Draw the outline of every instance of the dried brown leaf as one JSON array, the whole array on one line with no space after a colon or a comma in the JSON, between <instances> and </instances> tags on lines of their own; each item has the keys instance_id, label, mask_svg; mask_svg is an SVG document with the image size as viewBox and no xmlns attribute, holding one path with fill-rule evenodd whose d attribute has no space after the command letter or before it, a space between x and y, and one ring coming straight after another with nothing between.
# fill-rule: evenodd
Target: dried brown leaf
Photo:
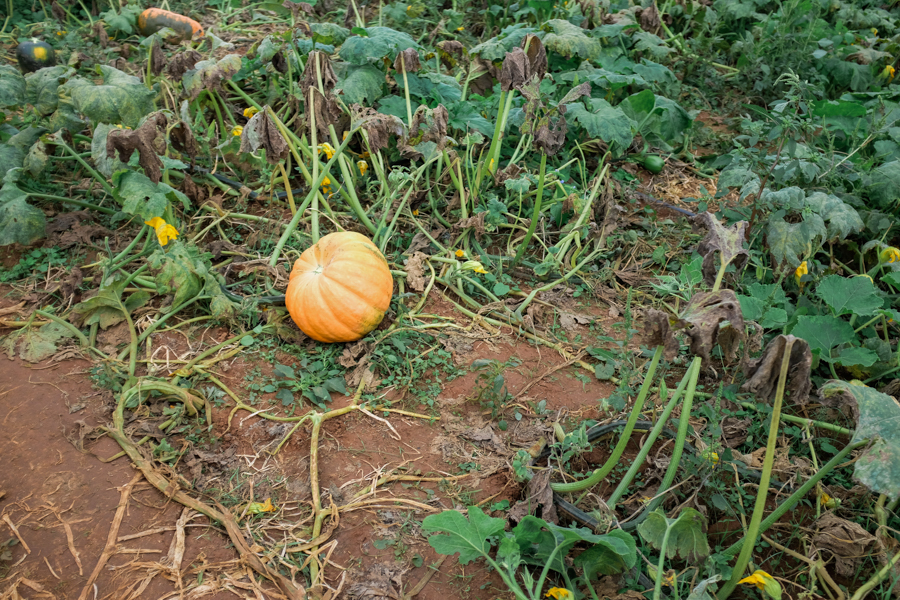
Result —
<instances>
[{"instance_id":1,"label":"dried brown leaf","mask_svg":"<svg viewBox=\"0 0 900 600\"><path fill-rule=\"evenodd\" d=\"M536 76L541 80L546 73L548 66L548 61L545 48L540 38L532 34L527 34L520 45L527 57L529 68L529 76Z\"/></svg>"},{"instance_id":2,"label":"dried brown leaf","mask_svg":"<svg viewBox=\"0 0 900 600\"><path fill-rule=\"evenodd\" d=\"M104 26L102 22L99 21L94 23L93 30L94 34L97 36L99 44L103 49L107 48L109 44L109 37Z\"/></svg>"},{"instance_id":3,"label":"dried brown leaf","mask_svg":"<svg viewBox=\"0 0 900 600\"><path fill-rule=\"evenodd\" d=\"M151 72L157 76L162 72L166 65L166 57L158 38L156 38L150 49L149 58Z\"/></svg>"},{"instance_id":4,"label":"dried brown leaf","mask_svg":"<svg viewBox=\"0 0 900 600\"><path fill-rule=\"evenodd\" d=\"M670 318L667 313L653 309L648 309L644 314L644 343L649 347L663 346L664 350L664 355L667 360L671 360L677 355L680 345L674 334L671 324Z\"/></svg>"},{"instance_id":5,"label":"dried brown leaf","mask_svg":"<svg viewBox=\"0 0 900 600\"><path fill-rule=\"evenodd\" d=\"M553 498L553 493L550 487L550 481L551 469L546 469L536 473L528 483L526 490L527 494L525 499L516 503L510 511L509 517L512 522L517 523L525 516L534 513L541 507L541 518L549 523L560 524Z\"/></svg>"},{"instance_id":6,"label":"dried brown leaf","mask_svg":"<svg viewBox=\"0 0 900 600\"><path fill-rule=\"evenodd\" d=\"M127 163L136 150L139 154L139 163L147 176L155 183L159 183L161 179L163 164L158 155L165 153L166 149L165 133L168 121L164 113L158 112L149 116L141 126L134 130L123 130L115 129L110 132L107 138L107 156L111 158L118 154L121 161Z\"/></svg>"},{"instance_id":7,"label":"dried brown leaf","mask_svg":"<svg viewBox=\"0 0 900 600\"><path fill-rule=\"evenodd\" d=\"M254 115L244 127L241 136L240 152L254 152L261 148L266 151L266 159L269 164L276 164L286 158L289 152L289 146L274 122L269 117L268 113L269 109L266 106L263 110Z\"/></svg>"},{"instance_id":8,"label":"dried brown leaf","mask_svg":"<svg viewBox=\"0 0 900 600\"><path fill-rule=\"evenodd\" d=\"M407 275L406 282L412 290L420 292L424 291L426 280L425 276L427 257L423 252L415 252L407 261L405 268Z\"/></svg>"},{"instance_id":9,"label":"dried brown leaf","mask_svg":"<svg viewBox=\"0 0 900 600\"><path fill-rule=\"evenodd\" d=\"M196 158L200 152L200 147L188 123L184 121L179 121L179 123L172 128L169 133L169 137L172 147L179 153L187 154L192 160Z\"/></svg>"},{"instance_id":10,"label":"dried brown leaf","mask_svg":"<svg viewBox=\"0 0 900 600\"><path fill-rule=\"evenodd\" d=\"M421 67L418 52L413 48L408 48L399 52L393 63L394 70L400 73L415 73L419 71Z\"/></svg>"},{"instance_id":11,"label":"dried brown leaf","mask_svg":"<svg viewBox=\"0 0 900 600\"><path fill-rule=\"evenodd\" d=\"M870 555L869 549L876 540L875 536L871 535L859 524L845 520L831 513L826 513L817 520L816 525L817 531L812 540L814 549L820 551L824 550L835 557L835 570L838 575L845 577L851 577L856 573L858 564Z\"/></svg>"},{"instance_id":12,"label":"dried brown leaf","mask_svg":"<svg viewBox=\"0 0 900 600\"><path fill-rule=\"evenodd\" d=\"M749 252L743 248L748 221L740 221L729 227L723 226L713 214L708 211L697 215L693 218L693 226L698 227L703 227L707 228L707 234L699 244L697 250L699 254L703 256L702 271L705 282L710 285L714 284L721 264L733 263L736 269L741 269L746 263L749 257ZM717 261L716 252L720 255Z\"/></svg>"},{"instance_id":13,"label":"dried brown leaf","mask_svg":"<svg viewBox=\"0 0 900 600\"><path fill-rule=\"evenodd\" d=\"M510 52L506 53L502 66L499 79L502 91L506 92L524 85L530 77L530 67L527 55L521 48L515 48Z\"/></svg>"},{"instance_id":14,"label":"dried brown leaf","mask_svg":"<svg viewBox=\"0 0 900 600\"><path fill-rule=\"evenodd\" d=\"M174 79L180 80L186 72L194 68L197 62L202 61L202 56L198 51L191 49L175 55L169 59L166 68L166 73Z\"/></svg>"},{"instance_id":15,"label":"dried brown leaf","mask_svg":"<svg viewBox=\"0 0 900 600\"><path fill-rule=\"evenodd\" d=\"M811 385L810 374L811 370L812 354L808 344L805 340L793 336L779 335L768 343L761 357L749 361L746 370L747 379L740 390L753 394L758 399L770 401L774 398L784 356L789 342L793 342L790 351L787 382L784 390L790 392L792 402L799 405L805 405L808 401Z\"/></svg>"},{"instance_id":16,"label":"dried brown leaf","mask_svg":"<svg viewBox=\"0 0 900 600\"><path fill-rule=\"evenodd\" d=\"M696 356L700 356L704 365L708 364L713 347L718 343L726 357L736 355L738 345L744 337L744 324L740 304L735 293L731 290L720 290L716 292L702 292L695 294L681 315L681 325L688 328L686 333L690 341L690 350ZM735 331L722 335L723 331L729 327Z\"/></svg>"},{"instance_id":17,"label":"dried brown leaf","mask_svg":"<svg viewBox=\"0 0 900 600\"><path fill-rule=\"evenodd\" d=\"M353 123L354 127L358 125L365 131L368 138L370 152L375 153L387 147L391 137L404 138L406 131L405 126L401 120L395 116L378 113L375 109L354 104L351 108Z\"/></svg>"},{"instance_id":18,"label":"dried brown leaf","mask_svg":"<svg viewBox=\"0 0 900 600\"><path fill-rule=\"evenodd\" d=\"M640 14L640 25L643 30L652 33L656 33L660 26L660 16L655 3L651 3L649 7L641 9Z\"/></svg>"}]
</instances>

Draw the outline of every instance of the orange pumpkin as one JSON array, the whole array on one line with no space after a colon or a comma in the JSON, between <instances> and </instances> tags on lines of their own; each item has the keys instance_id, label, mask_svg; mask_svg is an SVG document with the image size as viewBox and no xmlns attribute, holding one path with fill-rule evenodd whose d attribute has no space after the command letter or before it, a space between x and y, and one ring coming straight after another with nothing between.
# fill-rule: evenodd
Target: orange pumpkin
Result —
<instances>
[{"instance_id":1,"label":"orange pumpkin","mask_svg":"<svg viewBox=\"0 0 900 600\"><path fill-rule=\"evenodd\" d=\"M303 253L293 266L286 294L286 305L293 320L304 333L315 340L328 343L353 341L359 339L377 327L388 309L392 295L393 283L387 261L374 243L364 235L352 231L328 234Z\"/></svg>"},{"instance_id":2,"label":"orange pumpkin","mask_svg":"<svg viewBox=\"0 0 900 600\"><path fill-rule=\"evenodd\" d=\"M142 35L149 36L157 32L164 27L168 27L177 33L182 40L189 40L193 38L201 38L205 35L203 28L199 22L180 14L157 8L148 8L141 13L137 20L137 28Z\"/></svg>"}]
</instances>

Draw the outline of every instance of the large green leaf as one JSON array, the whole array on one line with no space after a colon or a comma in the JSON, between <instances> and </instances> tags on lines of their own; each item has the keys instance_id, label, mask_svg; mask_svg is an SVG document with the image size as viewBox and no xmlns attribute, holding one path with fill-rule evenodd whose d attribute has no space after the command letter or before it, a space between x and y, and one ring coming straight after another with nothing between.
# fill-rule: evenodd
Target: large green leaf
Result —
<instances>
[{"instance_id":1,"label":"large green leaf","mask_svg":"<svg viewBox=\"0 0 900 600\"><path fill-rule=\"evenodd\" d=\"M32 105L42 115L49 115L58 108L58 89L64 80L75 74L75 70L59 65L41 69L31 74L26 77L26 101Z\"/></svg>"},{"instance_id":2,"label":"large green leaf","mask_svg":"<svg viewBox=\"0 0 900 600\"><path fill-rule=\"evenodd\" d=\"M864 223L856 210L836 196L822 192L815 192L806 198L806 205L819 214L827 223L827 239L843 239L852 233L861 231L864 227Z\"/></svg>"},{"instance_id":3,"label":"large green leaf","mask_svg":"<svg viewBox=\"0 0 900 600\"><path fill-rule=\"evenodd\" d=\"M657 59L665 58L673 50L667 46L663 40L654 34L644 31L639 31L633 34L632 38L635 44L634 49L638 51L646 53Z\"/></svg>"},{"instance_id":4,"label":"large green leaf","mask_svg":"<svg viewBox=\"0 0 900 600\"><path fill-rule=\"evenodd\" d=\"M818 351L821 358L828 362L832 362L831 353L832 349L842 344L853 342L857 338L852 325L844 319L828 315L818 316L809 316L805 315L798 317L797 323L792 330L791 334L807 341L810 347L814 352Z\"/></svg>"},{"instance_id":5,"label":"large green leaf","mask_svg":"<svg viewBox=\"0 0 900 600\"><path fill-rule=\"evenodd\" d=\"M24 164L25 152L19 148L10 144L8 143L0 143L0 178L5 177L10 170L23 167Z\"/></svg>"},{"instance_id":6,"label":"large green leaf","mask_svg":"<svg viewBox=\"0 0 900 600\"><path fill-rule=\"evenodd\" d=\"M16 243L24 245L30 245L45 235L46 218L43 212L27 203L27 194L17 187L17 182L22 168L12 168L5 174L3 186L0 190L0 247Z\"/></svg>"},{"instance_id":7,"label":"large green leaf","mask_svg":"<svg viewBox=\"0 0 900 600\"><path fill-rule=\"evenodd\" d=\"M638 526L638 532L645 541L658 550L662 550L663 540L668 532L668 538L665 548L666 556L671 559L677 555L693 564L697 563L710 554L710 549L706 534L706 518L698 511L687 506L681 510L677 518L673 519L667 518L661 508L648 514L647 518Z\"/></svg>"},{"instance_id":8,"label":"large green leaf","mask_svg":"<svg viewBox=\"0 0 900 600\"><path fill-rule=\"evenodd\" d=\"M471 129L479 132L485 135L493 135L494 124L482 116L471 102L467 101L452 103L448 106L449 116L448 123L450 127L467 132ZM405 114L400 118L405 118Z\"/></svg>"},{"instance_id":9,"label":"large green leaf","mask_svg":"<svg viewBox=\"0 0 900 600\"><path fill-rule=\"evenodd\" d=\"M186 209L190 204L187 196L164 183L155 183L144 174L129 170L117 172L113 176L113 182L117 199L121 203L123 212L140 216L144 220L149 220L155 217L162 216L169 202L179 200Z\"/></svg>"},{"instance_id":10,"label":"large green leaf","mask_svg":"<svg viewBox=\"0 0 900 600\"><path fill-rule=\"evenodd\" d=\"M350 37L351 33L349 30L334 23L309 23L313 41L318 45L323 44L337 46L342 44Z\"/></svg>"},{"instance_id":11,"label":"large green leaf","mask_svg":"<svg viewBox=\"0 0 900 600\"><path fill-rule=\"evenodd\" d=\"M359 66L349 66L345 76L338 82L337 87L341 89L341 93L346 104L360 104L369 105L383 96L383 90L385 79L384 73L373 65L366 64Z\"/></svg>"},{"instance_id":12,"label":"large green leaf","mask_svg":"<svg viewBox=\"0 0 900 600\"><path fill-rule=\"evenodd\" d=\"M445 511L425 518L421 528L426 532L438 534L429 537L429 542L436 552L443 555L452 555L459 552L459 564L466 564L476 559L488 556L495 538L503 534L505 523L504 519L490 517L484 514L480 508L473 506L468 509L468 519L459 512L454 510Z\"/></svg>"},{"instance_id":13,"label":"large green leaf","mask_svg":"<svg viewBox=\"0 0 900 600\"><path fill-rule=\"evenodd\" d=\"M552 19L543 24L541 29L547 33L542 40L545 48L569 58L576 56L585 60L593 60L599 57L602 47L600 40L587 36L584 29L567 21L559 19Z\"/></svg>"},{"instance_id":14,"label":"large green leaf","mask_svg":"<svg viewBox=\"0 0 900 600\"><path fill-rule=\"evenodd\" d=\"M868 189L868 195L873 201L873 207L889 208L900 196L900 160L895 160L884 164L872 170L870 183Z\"/></svg>"},{"instance_id":15,"label":"large green leaf","mask_svg":"<svg viewBox=\"0 0 900 600\"><path fill-rule=\"evenodd\" d=\"M194 68L183 75L182 82L185 90L193 100L205 89L218 86L222 81L229 79L240 71L242 64L240 54L229 54L217 61L212 59L198 62L194 65Z\"/></svg>"},{"instance_id":16,"label":"large green leaf","mask_svg":"<svg viewBox=\"0 0 900 600\"><path fill-rule=\"evenodd\" d=\"M24 103L26 86L25 79L19 71L13 67L6 65L0 65L0 108L16 106Z\"/></svg>"},{"instance_id":17,"label":"large green leaf","mask_svg":"<svg viewBox=\"0 0 900 600\"><path fill-rule=\"evenodd\" d=\"M541 38L544 33L524 23L517 23L503 29L498 36L487 40L475 46L469 51L470 55L477 56L484 60L491 61L500 61L504 59L507 52L513 51L513 48L520 46L525 37L529 34L534 34Z\"/></svg>"},{"instance_id":18,"label":"large green leaf","mask_svg":"<svg viewBox=\"0 0 900 600\"><path fill-rule=\"evenodd\" d=\"M120 274L108 278L103 281L96 295L74 306L73 311L81 316L83 326L97 323L102 330L126 320L124 316L144 305L151 298L147 292L141 291L132 294L124 301L122 297L128 278Z\"/></svg>"},{"instance_id":19,"label":"large green leaf","mask_svg":"<svg viewBox=\"0 0 900 600\"><path fill-rule=\"evenodd\" d=\"M157 94L156 90L147 88L138 78L106 65L98 65L98 69L103 78L103 83L99 85L80 77L73 78L60 87L60 104L69 104L79 113L83 114L94 123L121 124L135 129L142 118L154 110L154 100Z\"/></svg>"},{"instance_id":20,"label":"large green leaf","mask_svg":"<svg viewBox=\"0 0 900 600\"><path fill-rule=\"evenodd\" d=\"M208 272L208 264L195 245L176 240L170 243L164 248L160 248L150 257L149 262L154 269L159 269L155 282L160 293L174 293L172 308L177 306L199 294L205 285Z\"/></svg>"},{"instance_id":21,"label":"large green leaf","mask_svg":"<svg viewBox=\"0 0 900 600\"><path fill-rule=\"evenodd\" d=\"M341 58L351 64L358 65L380 62L384 57L392 61L396 58L397 53L408 48L420 48L416 41L406 33L385 27L370 27L362 30L366 35L353 36L347 39L340 48L339 53Z\"/></svg>"},{"instance_id":22,"label":"large green leaf","mask_svg":"<svg viewBox=\"0 0 900 600\"><path fill-rule=\"evenodd\" d=\"M590 137L600 139L607 143L615 154L619 155L631 145L634 136L633 131L634 123L620 108L611 106L605 99L593 99L591 103L594 110L590 113L581 103L574 103L567 106L567 114L583 127Z\"/></svg>"},{"instance_id":23,"label":"large green leaf","mask_svg":"<svg viewBox=\"0 0 900 600\"><path fill-rule=\"evenodd\" d=\"M900 405L891 397L874 389L864 386L852 385L846 382L829 382L820 390L823 397L838 395L850 395L856 402L859 416L852 443L868 439L875 441L854 463L854 477L875 493L882 493L892 499L900 498Z\"/></svg>"},{"instance_id":24,"label":"large green leaf","mask_svg":"<svg viewBox=\"0 0 900 600\"><path fill-rule=\"evenodd\" d=\"M657 96L650 90L644 90L625 99L619 106L628 117L638 124L639 132L646 141L665 150L672 150L674 146L684 141L684 132L691 126L692 120L685 110L675 102L662 96Z\"/></svg>"},{"instance_id":25,"label":"large green leaf","mask_svg":"<svg viewBox=\"0 0 900 600\"><path fill-rule=\"evenodd\" d=\"M603 536L592 533L588 528L566 528L555 525L533 516L527 514L512 531L520 548L522 560L527 563L540 566L548 564L552 570L561 573L566 572L565 556L571 547L580 542L595 544L604 541ZM610 550L620 549L624 553L629 552L626 544L617 537L607 543Z\"/></svg>"},{"instance_id":26,"label":"large green leaf","mask_svg":"<svg viewBox=\"0 0 900 600\"><path fill-rule=\"evenodd\" d=\"M836 315L853 314L860 316L869 316L882 306L882 299L877 295L875 287L871 280L866 277L858 277L850 278L837 275L830 275L822 280L819 284L816 291L817 295L833 310Z\"/></svg>"}]
</instances>

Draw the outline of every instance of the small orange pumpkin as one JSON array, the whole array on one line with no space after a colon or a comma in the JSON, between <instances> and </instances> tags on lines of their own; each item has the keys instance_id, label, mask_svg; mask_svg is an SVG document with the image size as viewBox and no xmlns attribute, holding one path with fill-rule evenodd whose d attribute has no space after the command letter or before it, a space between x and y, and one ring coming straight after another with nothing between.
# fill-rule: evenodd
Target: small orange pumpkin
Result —
<instances>
[{"instance_id":1,"label":"small orange pumpkin","mask_svg":"<svg viewBox=\"0 0 900 600\"><path fill-rule=\"evenodd\" d=\"M317 341L329 343L355 341L377 328L389 307L393 288L392 276L386 260L375 244L364 235L352 231L328 234L303 253L293 266L286 294L286 306L293 320L304 333Z\"/></svg>"},{"instance_id":2,"label":"small orange pumpkin","mask_svg":"<svg viewBox=\"0 0 900 600\"><path fill-rule=\"evenodd\" d=\"M176 32L182 40L189 40L193 38L201 38L205 35L202 25L193 19L177 13L157 8L148 8L141 13L137 20L138 31L145 36L150 36L166 26Z\"/></svg>"}]
</instances>

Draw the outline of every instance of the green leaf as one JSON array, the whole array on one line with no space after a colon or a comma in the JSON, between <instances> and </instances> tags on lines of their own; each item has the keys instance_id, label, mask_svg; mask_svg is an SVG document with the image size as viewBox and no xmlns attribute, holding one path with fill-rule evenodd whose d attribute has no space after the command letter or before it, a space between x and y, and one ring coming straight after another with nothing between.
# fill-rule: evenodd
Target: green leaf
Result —
<instances>
[{"instance_id":1,"label":"green leaf","mask_svg":"<svg viewBox=\"0 0 900 600\"><path fill-rule=\"evenodd\" d=\"M493 544L493 539L502 534L505 526L504 519L490 517L484 514L480 508L473 506L468 508L468 519L459 512L451 510L426 517L422 524L422 529L427 532L437 534L429 537L429 542L436 552L443 555L452 555L459 552L459 562L464 565L478 558L487 557Z\"/></svg>"},{"instance_id":2,"label":"green leaf","mask_svg":"<svg viewBox=\"0 0 900 600\"><path fill-rule=\"evenodd\" d=\"M122 211L131 214L138 215L144 220L149 220L155 217L162 216L169 202L179 200L186 209L191 205L188 198L181 192L161 182L156 184L145 175L134 171L119 171L113 175L113 182L117 198L122 205Z\"/></svg>"},{"instance_id":3,"label":"green leaf","mask_svg":"<svg viewBox=\"0 0 900 600\"><path fill-rule=\"evenodd\" d=\"M117 34L121 33L127 36L132 34L135 30L137 18L140 13L140 8L130 4L120 8L118 12L112 9L100 14L101 17L108 27L108 31L114 38Z\"/></svg>"},{"instance_id":4,"label":"green leaf","mask_svg":"<svg viewBox=\"0 0 900 600\"><path fill-rule=\"evenodd\" d=\"M313 41L317 44L323 44L337 46L341 45L350 37L351 33L349 30L336 24L327 22L325 23L310 23L309 26L311 30Z\"/></svg>"},{"instance_id":5,"label":"green leaf","mask_svg":"<svg viewBox=\"0 0 900 600\"><path fill-rule=\"evenodd\" d=\"M61 65L40 69L26 77L26 101L34 107L40 115L48 115L54 112L57 108L59 100L59 94L58 89L64 80L75 74L75 70Z\"/></svg>"},{"instance_id":6,"label":"green leaf","mask_svg":"<svg viewBox=\"0 0 900 600\"><path fill-rule=\"evenodd\" d=\"M74 306L73 311L81 316L83 325L90 325L97 323L101 329L105 329L124 320L126 314L134 310L147 301L150 297L144 291L133 294L134 298L123 301L121 296L124 290L127 279L124 275L115 275L104 280L96 295Z\"/></svg>"},{"instance_id":7,"label":"green leaf","mask_svg":"<svg viewBox=\"0 0 900 600\"><path fill-rule=\"evenodd\" d=\"M8 143L0 144L0 178L5 177L9 171L18 168L24 167L25 152L19 148Z\"/></svg>"},{"instance_id":8,"label":"green leaf","mask_svg":"<svg viewBox=\"0 0 900 600\"><path fill-rule=\"evenodd\" d=\"M872 201L872 207L879 207L887 209L893 204L900 195L897 190L900 190L900 160L894 160L873 169L871 173L871 180L867 191L869 197Z\"/></svg>"},{"instance_id":9,"label":"green leaf","mask_svg":"<svg viewBox=\"0 0 900 600\"><path fill-rule=\"evenodd\" d=\"M666 518L664 510L660 509L650 512L648 516L638 527L638 532L645 541L658 550L663 550L663 541L668 531L668 538L665 548L666 556L671 559L677 555L692 563L696 563L710 554L710 550L706 534L706 518L698 511L689 507L682 509L677 518L673 519Z\"/></svg>"},{"instance_id":10,"label":"green leaf","mask_svg":"<svg viewBox=\"0 0 900 600\"><path fill-rule=\"evenodd\" d=\"M339 81L337 87L341 89L341 94L346 104L370 104L382 97L385 78L384 73L373 65L366 64L359 66L349 66L345 77Z\"/></svg>"},{"instance_id":11,"label":"green leaf","mask_svg":"<svg viewBox=\"0 0 900 600\"><path fill-rule=\"evenodd\" d=\"M688 596L687 600L715 600L715 596L707 590L708 586L722 580L722 575L713 575L715 576L703 580L697 584Z\"/></svg>"},{"instance_id":12,"label":"green leaf","mask_svg":"<svg viewBox=\"0 0 900 600\"><path fill-rule=\"evenodd\" d=\"M869 316L874 314L877 309L881 308L883 302L877 294L874 284L866 277L857 277L849 278L838 275L830 275L822 280L817 287L816 293L831 309L836 315L853 314L860 316Z\"/></svg>"},{"instance_id":13,"label":"green leaf","mask_svg":"<svg viewBox=\"0 0 900 600\"><path fill-rule=\"evenodd\" d=\"M799 316L796 324L790 333L807 341L812 351L818 351L822 359L832 363L831 350L839 345L856 341L856 335L853 328L847 321L830 315L820 316L805 316Z\"/></svg>"},{"instance_id":14,"label":"green leaf","mask_svg":"<svg viewBox=\"0 0 900 600\"><path fill-rule=\"evenodd\" d=\"M449 116L448 123L450 127L467 132L471 129L486 135L493 135L494 124L482 116L471 102L467 101L461 102L452 103L448 106Z\"/></svg>"},{"instance_id":15,"label":"green leaf","mask_svg":"<svg viewBox=\"0 0 900 600\"><path fill-rule=\"evenodd\" d=\"M506 536L502 538L498 547L497 556L498 561L502 567L504 567L507 573L514 574L521 563L521 555L519 545L513 536Z\"/></svg>"},{"instance_id":16,"label":"green leaf","mask_svg":"<svg viewBox=\"0 0 900 600\"><path fill-rule=\"evenodd\" d=\"M263 63L267 63L282 49L284 42L279 35L269 35L262 40L256 50L256 58Z\"/></svg>"},{"instance_id":17,"label":"green leaf","mask_svg":"<svg viewBox=\"0 0 900 600\"><path fill-rule=\"evenodd\" d=\"M590 137L600 139L610 145L616 154L622 154L631 144L634 137L633 128L636 124L627 116L621 108L613 107L607 101L600 99L595 99L591 101L594 110L590 113L581 103L574 103L567 106L567 114L583 127Z\"/></svg>"},{"instance_id":18,"label":"green leaf","mask_svg":"<svg viewBox=\"0 0 900 600\"><path fill-rule=\"evenodd\" d=\"M607 534L601 536L601 540L577 556L574 560L574 567L584 569L585 576L589 581L597 575L613 575L634 567L637 561L636 543L632 536L622 530L616 529Z\"/></svg>"},{"instance_id":19,"label":"green leaf","mask_svg":"<svg viewBox=\"0 0 900 600\"><path fill-rule=\"evenodd\" d=\"M639 132L646 141L665 150L670 151L684 140L684 132L691 127L692 121L686 111L675 102L662 96L656 96L651 90L644 90L625 99L619 106L628 117L638 124Z\"/></svg>"},{"instance_id":20,"label":"green leaf","mask_svg":"<svg viewBox=\"0 0 900 600\"><path fill-rule=\"evenodd\" d=\"M12 168L5 174L3 186L0 190L0 247L16 243L23 245L30 245L45 235L46 218L43 212L27 203L27 194L19 188L16 183L21 172L22 168Z\"/></svg>"},{"instance_id":21,"label":"green leaf","mask_svg":"<svg viewBox=\"0 0 900 600\"><path fill-rule=\"evenodd\" d=\"M384 57L392 61L396 58L397 53L408 48L420 48L416 41L406 33L385 27L370 27L365 29L366 37L358 36L347 38L340 49L340 55L342 59L351 64L358 65L380 62Z\"/></svg>"},{"instance_id":22,"label":"green leaf","mask_svg":"<svg viewBox=\"0 0 900 600\"><path fill-rule=\"evenodd\" d=\"M524 23L517 23L503 29L499 35L475 46L469 52L470 55L477 56L486 61L500 61L504 59L507 52L511 52L514 47L520 46L525 36L532 33L537 35L540 38L544 34L536 29Z\"/></svg>"},{"instance_id":23,"label":"green leaf","mask_svg":"<svg viewBox=\"0 0 900 600\"><path fill-rule=\"evenodd\" d=\"M25 96L26 84L25 79L21 73L12 66L4 65L0 65L0 108L12 107L20 105L25 102Z\"/></svg>"},{"instance_id":24,"label":"green leaf","mask_svg":"<svg viewBox=\"0 0 900 600\"><path fill-rule=\"evenodd\" d=\"M855 431L851 443L869 439L875 442L854 462L854 477L875 493L882 493L892 500L900 496L900 405L889 396L869 387L852 385L845 382L829 382L820 389L824 398L836 395L848 395L856 402L859 414Z\"/></svg>"},{"instance_id":25,"label":"green leaf","mask_svg":"<svg viewBox=\"0 0 900 600\"><path fill-rule=\"evenodd\" d=\"M255 343L255 339L251 336L250 335L246 335L241 338L240 342L242 346L247 347L251 346Z\"/></svg>"},{"instance_id":26,"label":"green leaf","mask_svg":"<svg viewBox=\"0 0 900 600\"><path fill-rule=\"evenodd\" d=\"M84 115L94 123L101 123L121 124L135 129L142 118L154 110L154 101L158 92L154 89L148 89L138 78L106 65L96 67L103 77L103 84L95 85L92 81L79 77L74 77L60 87L60 104L70 104L75 111Z\"/></svg>"},{"instance_id":27,"label":"green leaf","mask_svg":"<svg viewBox=\"0 0 900 600\"><path fill-rule=\"evenodd\" d=\"M638 31L633 34L632 38L635 42L634 49L638 51L645 52L657 59L665 58L673 50L665 45L664 41L657 36L649 32L643 31Z\"/></svg>"},{"instance_id":28,"label":"green leaf","mask_svg":"<svg viewBox=\"0 0 900 600\"><path fill-rule=\"evenodd\" d=\"M559 19L552 19L542 25L541 29L547 32L542 41L546 49L557 53L569 58L576 56L585 60L596 60L600 55L602 48L600 40L587 36L584 29L567 21Z\"/></svg>"},{"instance_id":29,"label":"green leaf","mask_svg":"<svg viewBox=\"0 0 900 600\"><path fill-rule=\"evenodd\" d=\"M845 348L840 350L838 357L835 362L845 366L850 366L869 367L875 364L879 359L879 355L872 350L866 348L856 347Z\"/></svg>"},{"instance_id":30,"label":"green leaf","mask_svg":"<svg viewBox=\"0 0 900 600\"><path fill-rule=\"evenodd\" d=\"M182 78L183 87L192 99L197 98L202 90L207 88L210 82L228 80L240 71L242 64L240 54L229 54L218 60L207 60L196 63L193 69L185 73Z\"/></svg>"},{"instance_id":31,"label":"green leaf","mask_svg":"<svg viewBox=\"0 0 900 600\"><path fill-rule=\"evenodd\" d=\"M43 171L49 161L49 157L47 153L47 145L42 141L37 141L30 149L26 155L23 165L24 170L28 172L33 178L37 178Z\"/></svg>"},{"instance_id":32,"label":"green leaf","mask_svg":"<svg viewBox=\"0 0 900 600\"><path fill-rule=\"evenodd\" d=\"M392 95L382 98L379 102L378 112L387 115L395 116L401 119L405 122L407 118L406 105L405 99L402 97Z\"/></svg>"}]
</instances>

